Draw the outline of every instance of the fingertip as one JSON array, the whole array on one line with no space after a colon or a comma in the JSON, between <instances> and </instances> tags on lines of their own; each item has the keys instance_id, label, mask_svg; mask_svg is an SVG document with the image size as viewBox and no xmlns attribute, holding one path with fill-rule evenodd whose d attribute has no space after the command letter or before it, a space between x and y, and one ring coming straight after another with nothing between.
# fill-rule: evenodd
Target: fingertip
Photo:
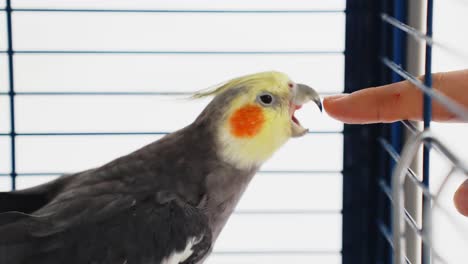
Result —
<instances>
[{"instance_id":1,"label":"fingertip","mask_svg":"<svg viewBox=\"0 0 468 264\"><path fill-rule=\"evenodd\" d=\"M340 107L340 100L337 100L346 96L346 94L339 94L341 95L337 95L329 96L325 97L323 101L323 106L328 115L336 119L343 121L340 117L341 117L342 111L339 110L343 107Z\"/></svg>"},{"instance_id":2,"label":"fingertip","mask_svg":"<svg viewBox=\"0 0 468 264\"><path fill-rule=\"evenodd\" d=\"M453 198L456 209L463 215L468 217L468 180L467 180L462 184L460 186L455 193Z\"/></svg>"},{"instance_id":3,"label":"fingertip","mask_svg":"<svg viewBox=\"0 0 468 264\"><path fill-rule=\"evenodd\" d=\"M344 123L351 124L358 124L362 123L360 119L361 114L356 112L354 106L356 102L355 101L353 96L349 94L340 94L342 95L330 96L325 98L323 104L326 111L329 116L335 119Z\"/></svg>"}]
</instances>

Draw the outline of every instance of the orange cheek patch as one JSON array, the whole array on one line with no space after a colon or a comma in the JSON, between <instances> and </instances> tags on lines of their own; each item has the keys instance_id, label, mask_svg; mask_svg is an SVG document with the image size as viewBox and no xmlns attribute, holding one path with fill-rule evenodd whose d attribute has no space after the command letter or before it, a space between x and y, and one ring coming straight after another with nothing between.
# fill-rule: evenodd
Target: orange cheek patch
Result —
<instances>
[{"instance_id":1,"label":"orange cheek patch","mask_svg":"<svg viewBox=\"0 0 468 264\"><path fill-rule=\"evenodd\" d=\"M253 105L247 105L235 111L230 118L229 121L231 128L231 132L235 137L244 138L249 138L255 136L260 130L265 120L262 110L259 106Z\"/></svg>"}]
</instances>

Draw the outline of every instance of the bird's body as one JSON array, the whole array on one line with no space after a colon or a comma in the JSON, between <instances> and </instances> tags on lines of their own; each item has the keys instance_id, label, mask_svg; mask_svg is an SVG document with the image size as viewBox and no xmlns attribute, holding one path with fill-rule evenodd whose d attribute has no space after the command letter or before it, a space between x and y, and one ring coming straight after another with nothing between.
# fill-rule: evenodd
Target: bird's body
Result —
<instances>
[{"instance_id":1,"label":"bird's body","mask_svg":"<svg viewBox=\"0 0 468 264\"><path fill-rule=\"evenodd\" d=\"M0 194L0 263L13 264L54 264L59 263L82 264L180 264L195 264L203 262L247 186L263 161L267 158L295 132L289 127L277 132L281 135L276 138L270 138L286 122L268 123L269 129L262 123L258 129L259 123L268 121L267 111L252 103L248 83L241 82L218 91L215 98L192 124L134 152L100 167L74 174L65 175L52 182L25 190ZM284 80L271 73L261 78L270 78L272 83ZM270 144L263 150L257 150L263 144ZM292 116L287 109L288 123ZM281 96L275 92L279 104ZM268 88L262 88L259 92L266 92ZM263 133L262 137L254 138Z\"/></svg>"}]
</instances>

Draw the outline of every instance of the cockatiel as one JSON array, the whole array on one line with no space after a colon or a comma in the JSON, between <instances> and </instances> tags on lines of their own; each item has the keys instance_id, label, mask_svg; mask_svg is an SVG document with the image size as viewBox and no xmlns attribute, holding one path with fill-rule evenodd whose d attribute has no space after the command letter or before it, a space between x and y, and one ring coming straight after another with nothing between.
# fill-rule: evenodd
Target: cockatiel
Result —
<instances>
[{"instance_id":1,"label":"cockatiel","mask_svg":"<svg viewBox=\"0 0 468 264\"><path fill-rule=\"evenodd\" d=\"M295 111L308 101L313 101L321 108L321 101L316 91L305 85L295 83L281 72L264 72L233 79L209 91L195 94L196 98L214 96L212 100L192 124L138 150L102 166L74 174L64 175L53 181L36 187L19 191L0 193L0 263L5 264L187 264L203 263L249 182L265 161L290 138L304 135L308 130L302 127L294 115Z\"/></svg>"}]
</instances>

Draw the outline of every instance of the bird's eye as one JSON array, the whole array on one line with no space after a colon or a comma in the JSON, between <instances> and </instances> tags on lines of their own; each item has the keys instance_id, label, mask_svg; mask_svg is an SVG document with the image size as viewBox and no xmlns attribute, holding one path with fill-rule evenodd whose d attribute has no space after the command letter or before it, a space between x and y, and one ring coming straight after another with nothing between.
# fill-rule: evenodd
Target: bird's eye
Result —
<instances>
[{"instance_id":1,"label":"bird's eye","mask_svg":"<svg viewBox=\"0 0 468 264\"><path fill-rule=\"evenodd\" d=\"M273 103L274 99L274 98L271 94L267 93L263 93L258 96L258 100L259 100L261 104L266 105L271 105Z\"/></svg>"}]
</instances>

